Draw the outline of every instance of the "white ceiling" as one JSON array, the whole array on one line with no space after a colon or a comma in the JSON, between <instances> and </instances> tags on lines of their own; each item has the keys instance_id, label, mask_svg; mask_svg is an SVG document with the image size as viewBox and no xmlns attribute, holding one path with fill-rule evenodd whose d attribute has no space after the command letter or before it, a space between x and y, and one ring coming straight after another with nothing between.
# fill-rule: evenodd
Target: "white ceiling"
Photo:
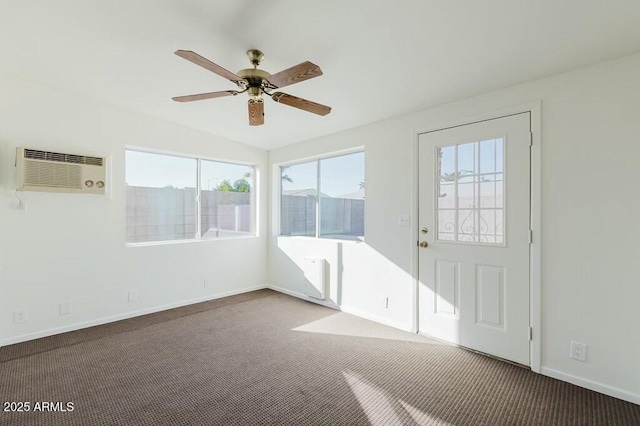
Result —
<instances>
[{"instance_id":1,"label":"white ceiling","mask_svg":"<svg viewBox=\"0 0 640 426\"><path fill-rule=\"evenodd\" d=\"M333 0L313 1L291 0L121 0L0 0L0 72L15 74L95 97L135 110L258 147L269 149L335 132L640 51L640 1L634 0L439 0ZM180 104L170 100L174 96L236 88L226 80L172 54L177 49L193 50L232 71L250 67L245 50L259 47L267 56L261 68L273 73L308 59L321 66L324 76L288 87L282 91L334 107L331 115L321 117L266 100L264 126L249 127L245 99L240 96Z\"/></svg>"}]
</instances>

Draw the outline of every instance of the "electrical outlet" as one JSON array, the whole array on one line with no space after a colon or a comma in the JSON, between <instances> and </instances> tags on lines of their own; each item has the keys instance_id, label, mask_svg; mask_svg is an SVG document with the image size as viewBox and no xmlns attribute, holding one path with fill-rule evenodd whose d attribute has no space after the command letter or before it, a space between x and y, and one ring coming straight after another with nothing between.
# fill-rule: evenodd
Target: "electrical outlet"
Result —
<instances>
[{"instance_id":1,"label":"electrical outlet","mask_svg":"<svg viewBox=\"0 0 640 426\"><path fill-rule=\"evenodd\" d=\"M586 362L586 359L587 345L583 343L572 341L571 344L571 349L570 358L574 359L579 361Z\"/></svg>"},{"instance_id":2,"label":"electrical outlet","mask_svg":"<svg viewBox=\"0 0 640 426\"><path fill-rule=\"evenodd\" d=\"M28 312L26 308L21 308L23 309L18 309L14 310L14 323L18 324L19 323L23 323L28 321Z\"/></svg>"},{"instance_id":3,"label":"electrical outlet","mask_svg":"<svg viewBox=\"0 0 640 426\"><path fill-rule=\"evenodd\" d=\"M402 227L409 227L410 225L410 216L408 215L400 215L398 218L398 225Z\"/></svg>"},{"instance_id":4,"label":"electrical outlet","mask_svg":"<svg viewBox=\"0 0 640 426\"><path fill-rule=\"evenodd\" d=\"M60 302L59 307L59 314L62 315L66 315L71 313L71 310L70 301L63 301L65 302Z\"/></svg>"},{"instance_id":5,"label":"electrical outlet","mask_svg":"<svg viewBox=\"0 0 640 426\"><path fill-rule=\"evenodd\" d=\"M382 308L387 309L388 309L389 304L388 306L389 298L387 297L383 297L381 300L381 304Z\"/></svg>"},{"instance_id":6,"label":"electrical outlet","mask_svg":"<svg viewBox=\"0 0 640 426\"><path fill-rule=\"evenodd\" d=\"M129 290L128 295L128 301L131 302L137 301L138 297L138 291L136 290Z\"/></svg>"},{"instance_id":7,"label":"electrical outlet","mask_svg":"<svg viewBox=\"0 0 640 426\"><path fill-rule=\"evenodd\" d=\"M213 284L211 280L205 279L204 280L204 288L211 288L213 287L212 283Z\"/></svg>"}]
</instances>

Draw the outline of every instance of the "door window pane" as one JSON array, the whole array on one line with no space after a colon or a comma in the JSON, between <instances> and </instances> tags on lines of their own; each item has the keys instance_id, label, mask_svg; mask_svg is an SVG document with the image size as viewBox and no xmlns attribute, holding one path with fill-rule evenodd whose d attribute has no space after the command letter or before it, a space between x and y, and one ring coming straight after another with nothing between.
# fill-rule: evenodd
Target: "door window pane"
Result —
<instances>
[{"instance_id":1,"label":"door window pane","mask_svg":"<svg viewBox=\"0 0 640 426\"><path fill-rule=\"evenodd\" d=\"M443 241L452 241L504 245L504 140L500 138L492 139L437 148L438 167L437 171L438 191L436 196L437 216L437 239Z\"/></svg>"},{"instance_id":2,"label":"door window pane","mask_svg":"<svg viewBox=\"0 0 640 426\"><path fill-rule=\"evenodd\" d=\"M252 193L253 185L253 167L216 161L201 160L201 174L200 178L201 192L200 200L201 222L201 238L205 239L225 237L234 237L251 235L253 203Z\"/></svg>"}]
</instances>

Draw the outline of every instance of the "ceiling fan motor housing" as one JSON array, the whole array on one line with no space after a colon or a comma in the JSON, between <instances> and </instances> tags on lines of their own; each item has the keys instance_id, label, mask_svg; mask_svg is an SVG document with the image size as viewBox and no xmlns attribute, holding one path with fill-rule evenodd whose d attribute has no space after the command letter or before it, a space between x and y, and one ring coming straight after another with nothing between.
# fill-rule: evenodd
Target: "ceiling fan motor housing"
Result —
<instances>
[{"instance_id":1,"label":"ceiling fan motor housing","mask_svg":"<svg viewBox=\"0 0 640 426\"><path fill-rule=\"evenodd\" d=\"M238 76L247 81L248 85L248 92L251 97L256 98L261 98L263 91L263 80L267 79L271 74L263 70L252 68L250 69L243 69L237 72Z\"/></svg>"}]
</instances>

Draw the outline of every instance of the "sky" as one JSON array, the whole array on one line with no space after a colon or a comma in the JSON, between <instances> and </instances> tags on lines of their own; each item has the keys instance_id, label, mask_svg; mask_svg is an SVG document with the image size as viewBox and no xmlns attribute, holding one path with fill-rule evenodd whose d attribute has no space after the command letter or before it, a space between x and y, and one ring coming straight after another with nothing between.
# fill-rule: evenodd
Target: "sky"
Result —
<instances>
[{"instance_id":1,"label":"sky","mask_svg":"<svg viewBox=\"0 0 640 426\"><path fill-rule=\"evenodd\" d=\"M293 182L283 181L283 190L308 189L317 187L317 167L320 166L320 192L333 197L359 192L361 182L365 182L364 167L364 152L356 153L321 159L285 167L284 172ZM179 188L196 187L197 171L197 161L192 158L126 150L126 183L131 186L164 187L169 185ZM458 153L458 171L466 170L476 173L502 172L503 159L503 145L500 138L484 141L457 145L442 148L441 174L455 172L456 146ZM253 169L249 166L202 160L201 165L201 188L212 189L226 179L233 183Z\"/></svg>"},{"instance_id":2,"label":"sky","mask_svg":"<svg viewBox=\"0 0 640 426\"><path fill-rule=\"evenodd\" d=\"M197 175L197 159L127 150L126 155L126 184L133 186L156 187L164 187L170 185L177 188L196 187ZM217 162L206 160L201 160L201 189L212 189L227 178L231 183L244 177L246 173L251 172L253 167L222 162Z\"/></svg>"},{"instance_id":3,"label":"sky","mask_svg":"<svg viewBox=\"0 0 640 426\"><path fill-rule=\"evenodd\" d=\"M192 158L126 150L126 184L133 186L156 187L172 186L177 188L196 187L197 171L197 161ZM360 183L364 181L364 152L359 152L320 160L321 174L321 192L331 196L336 196L358 192L360 188ZM201 160L201 188L211 190L227 178L231 183L244 177L246 173L252 171L252 167L228 163ZM292 179L293 183L283 182L285 189L302 189L315 188L317 184L317 160L292 166L286 168L285 173Z\"/></svg>"},{"instance_id":4,"label":"sky","mask_svg":"<svg viewBox=\"0 0 640 426\"><path fill-rule=\"evenodd\" d=\"M319 159L321 180L320 183L320 191L325 194L334 197L354 193L360 191L360 182L365 182L364 167L364 152L357 153L322 159ZM317 169L318 161L315 160L310 162L293 165L285 168L283 174L289 176L293 182L282 180L283 190L305 189L316 188L317 184Z\"/></svg>"},{"instance_id":5,"label":"sky","mask_svg":"<svg viewBox=\"0 0 640 426\"><path fill-rule=\"evenodd\" d=\"M441 174L452 173L456 170L455 163L455 152L457 146L458 154L458 171L468 171L474 174L483 173L503 172L503 146L502 139L491 139L479 142L467 143L440 148L442 151Z\"/></svg>"}]
</instances>

